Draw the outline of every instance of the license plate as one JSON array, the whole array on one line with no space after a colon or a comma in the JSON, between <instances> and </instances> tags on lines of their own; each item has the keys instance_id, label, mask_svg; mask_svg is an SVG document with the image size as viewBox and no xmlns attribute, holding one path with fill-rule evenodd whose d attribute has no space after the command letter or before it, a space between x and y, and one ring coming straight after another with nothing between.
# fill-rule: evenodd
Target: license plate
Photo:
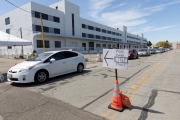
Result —
<instances>
[{"instance_id":1,"label":"license plate","mask_svg":"<svg viewBox=\"0 0 180 120\"><path fill-rule=\"evenodd\" d=\"M12 78L12 74L8 74L7 77L8 79Z\"/></svg>"}]
</instances>

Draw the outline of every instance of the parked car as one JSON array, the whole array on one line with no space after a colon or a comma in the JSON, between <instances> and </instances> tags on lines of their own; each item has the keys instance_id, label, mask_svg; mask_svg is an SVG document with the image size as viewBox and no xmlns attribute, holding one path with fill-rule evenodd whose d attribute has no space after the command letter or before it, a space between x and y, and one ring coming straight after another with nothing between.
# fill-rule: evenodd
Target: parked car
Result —
<instances>
[{"instance_id":1,"label":"parked car","mask_svg":"<svg viewBox=\"0 0 180 120\"><path fill-rule=\"evenodd\" d=\"M156 54L156 50L154 49L148 49L151 55L152 54Z\"/></svg>"},{"instance_id":2,"label":"parked car","mask_svg":"<svg viewBox=\"0 0 180 120\"><path fill-rule=\"evenodd\" d=\"M161 49L156 49L156 53L163 53L163 50Z\"/></svg>"},{"instance_id":3,"label":"parked car","mask_svg":"<svg viewBox=\"0 0 180 120\"><path fill-rule=\"evenodd\" d=\"M138 51L138 55L141 56L150 56L150 53L148 49L141 49Z\"/></svg>"},{"instance_id":4,"label":"parked car","mask_svg":"<svg viewBox=\"0 0 180 120\"><path fill-rule=\"evenodd\" d=\"M27 61L25 61L16 65L9 69L7 73L7 77L8 81L15 83L25 83L36 82L40 83L44 82L50 78L77 71L77 72L81 73L86 67L86 62L84 56L80 53L71 51L63 50L61 51L53 51L42 53L38 55L34 58Z\"/></svg>"},{"instance_id":5,"label":"parked car","mask_svg":"<svg viewBox=\"0 0 180 120\"><path fill-rule=\"evenodd\" d=\"M138 58L138 53L136 49L130 49L129 52L129 56L128 57L129 59Z\"/></svg>"}]
</instances>

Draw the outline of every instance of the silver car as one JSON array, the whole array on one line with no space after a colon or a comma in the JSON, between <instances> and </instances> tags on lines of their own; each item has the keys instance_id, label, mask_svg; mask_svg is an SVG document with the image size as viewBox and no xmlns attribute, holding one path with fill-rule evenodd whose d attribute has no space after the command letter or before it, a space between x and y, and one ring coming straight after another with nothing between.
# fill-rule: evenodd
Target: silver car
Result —
<instances>
[{"instance_id":1,"label":"silver car","mask_svg":"<svg viewBox=\"0 0 180 120\"><path fill-rule=\"evenodd\" d=\"M141 56L150 56L150 51L147 49L141 49L138 51L138 55Z\"/></svg>"}]
</instances>

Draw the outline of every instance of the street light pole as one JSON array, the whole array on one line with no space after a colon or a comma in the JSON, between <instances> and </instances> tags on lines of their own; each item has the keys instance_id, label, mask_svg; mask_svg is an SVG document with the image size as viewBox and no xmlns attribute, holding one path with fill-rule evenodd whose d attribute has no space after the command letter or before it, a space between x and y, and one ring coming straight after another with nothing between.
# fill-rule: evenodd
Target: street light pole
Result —
<instances>
[{"instance_id":1,"label":"street light pole","mask_svg":"<svg viewBox=\"0 0 180 120\"><path fill-rule=\"evenodd\" d=\"M40 13L40 20L42 33L42 37L43 49L45 53L46 51L45 47L44 34L44 29L42 19L42 13Z\"/></svg>"}]
</instances>

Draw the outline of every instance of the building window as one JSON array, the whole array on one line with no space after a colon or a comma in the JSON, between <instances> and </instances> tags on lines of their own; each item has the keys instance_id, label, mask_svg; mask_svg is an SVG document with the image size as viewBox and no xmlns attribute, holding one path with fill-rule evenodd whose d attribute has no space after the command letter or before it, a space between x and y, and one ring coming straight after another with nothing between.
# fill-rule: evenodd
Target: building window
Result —
<instances>
[{"instance_id":1,"label":"building window","mask_svg":"<svg viewBox=\"0 0 180 120\"><path fill-rule=\"evenodd\" d=\"M55 41L55 48L61 48L61 41Z\"/></svg>"},{"instance_id":2,"label":"building window","mask_svg":"<svg viewBox=\"0 0 180 120\"><path fill-rule=\"evenodd\" d=\"M86 33L82 33L82 37L86 37Z\"/></svg>"},{"instance_id":3,"label":"building window","mask_svg":"<svg viewBox=\"0 0 180 120\"><path fill-rule=\"evenodd\" d=\"M35 16L36 18L40 18L40 13L35 11Z\"/></svg>"},{"instance_id":4,"label":"building window","mask_svg":"<svg viewBox=\"0 0 180 120\"><path fill-rule=\"evenodd\" d=\"M108 34L111 34L111 31L108 31Z\"/></svg>"},{"instance_id":5,"label":"building window","mask_svg":"<svg viewBox=\"0 0 180 120\"><path fill-rule=\"evenodd\" d=\"M56 6L57 11L58 10L58 6Z\"/></svg>"},{"instance_id":6,"label":"building window","mask_svg":"<svg viewBox=\"0 0 180 120\"><path fill-rule=\"evenodd\" d=\"M94 27L92 26L88 26L89 31L90 30L94 30Z\"/></svg>"},{"instance_id":7,"label":"building window","mask_svg":"<svg viewBox=\"0 0 180 120\"><path fill-rule=\"evenodd\" d=\"M96 48L100 48L101 46L101 44L96 44Z\"/></svg>"},{"instance_id":8,"label":"building window","mask_svg":"<svg viewBox=\"0 0 180 120\"><path fill-rule=\"evenodd\" d=\"M10 24L10 18L8 17L9 18L5 18L5 23L6 25Z\"/></svg>"},{"instance_id":9,"label":"building window","mask_svg":"<svg viewBox=\"0 0 180 120\"><path fill-rule=\"evenodd\" d=\"M73 29L75 29L74 24L74 14L72 14L72 33L73 37L75 34L75 30Z\"/></svg>"},{"instance_id":10,"label":"building window","mask_svg":"<svg viewBox=\"0 0 180 120\"><path fill-rule=\"evenodd\" d=\"M35 25L35 31L37 31L41 32L41 26L37 25Z\"/></svg>"},{"instance_id":11,"label":"building window","mask_svg":"<svg viewBox=\"0 0 180 120\"><path fill-rule=\"evenodd\" d=\"M45 27L44 25L43 29L44 27L44 32L50 33L49 32L49 27Z\"/></svg>"},{"instance_id":12,"label":"building window","mask_svg":"<svg viewBox=\"0 0 180 120\"><path fill-rule=\"evenodd\" d=\"M100 28L96 28L96 31L100 32L101 29Z\"/></svg>"},{"instance_id":13,"label":"building window","mask_svg":"<svg viewBox=\"0 0 180 120\"><path fill-rule=\"evenodd\" d=\"M9 34L10 34L10 29L6 29L6 33Z\"/></svg>"},{"instance_id":14,"label":"building window","mask_svg":"<svg viewBox=\"0 0 180 120\"><path fill-rule=\"evenodd\" d=\"M104 36L101 37L103 38L101 39L106 40L106 37Z\"/></svg>"},{"instance_id":15,"label":"building window","mask_svg":"<svg viewBox=\"0 0 180 120\"><path fill-rule=\"evenodd\" d=\"M106 48L106 44L103 44L102 47L105 48Z\"/></svg>"},{"instance_id":16,"label":"building window","mask_svg":"<svg viewBox=\"0 0 180 120\"><path fill-rule=\"evenodd\" d=\"M54 16L53 18L54 22L60 23L60 18Z\"/></svg>"},{"instance_id":17,"label":"building window","mask_svg":"<svg viewBox=\"0 0 180 120\"><path fill-rule=\"evenodd\" d=\"M115 35L115 32L112 32L113 35Z\"/></svg>"},{"instance_id":18,"label":"building window","mask_svg":"<svg viewBox=\"0 0 180 120\"><path fill-rule=\"evenodd\" d=\"M112 38L113 41L115 41L115 38Z\"/></svg>"},{"instance_id":19,"label":"building window","mask_svg":"<svg viewBox=\"0 0 180 120\"><path fill-rule=\"evenodd\" d=\"M82 28L86 28L86 25L84 24L82 24Z\"/></svg>"},{"instance_id":20,"label":"building window","mask_svg":"<svg viewBox=\"0 0 180 120\"><path fill-rule=\"evenodd\" d=\"M101 39L101 36L97 35L96 34L96 39Z\"/></svg>"},{"instance_id":21,"label":"building window","mask_svg":"<svg viewBox=\"0 0 180 120\"><path fill-rule=\"evenodd\" d=\"M42 14L42 19L47 20L48 20L48 15L43 13Z\"/></svg>"},{"instance_id":22,"label":"building window","mask_svg":"<svg viewBox=\"0 0 180 120\"><path fill-rule=\"evenodd\" d=\"M43 41L41 40L37 40L37 48L43 48ZM50 44L49 46L49 41L47 40L45 40L45 48L49 48Z\"/></svg>"},{"instance_id":23,"label":"building window","mask_svg":"<svg viewBox=\"0 0 180 120\"><path fill-rule=\"evenodd\" d=\"M56 34L60 34L60 29L54 28L54 33Z\"/></svg>"},{"instance_id":24,"label":"building window","mask_svg":"<svg viewBox=\"0 0 180 120\"><path fill-rule=\"evenodd\" d=\"M119 33L116 33L117 36L120 36Z\"/></svg>"},{"instance_id":25,"label":"building window","mask_svg":"<svg viewBox=\"0 0 180 120\"><path fill-rule=\"evenodd\" d=\"M111 48L111 44L108 44L108 48L110 49Z\"/></svg>"},{"instance_id":26,"label":"building window","mask_svg":"<svg viewBox=\"0 0 180 120\"><path fill-rule=\"evenodd\" d=\"M103 31L101 32L106 33L106 30L104 29L101 30Z\"/></svg>"},{"instance_id":27,"label":"building window","mask_svg":"<svg viewBox=\"0 0 180 120\"><path fill-rule=\"evenodd\" d=\"M108 40L111 40L111 37L108 37Z\"/></svg>"},{"instance_id":28,"label":"building window","mask_svg":"<svg viewBox=\"0 0 180 120\"><path fill-rule=\"evenodd\" d=\"M89 39L90 38L94 38L94 35L92 34L88 34Z\"/></svg>"}]
</instances>

